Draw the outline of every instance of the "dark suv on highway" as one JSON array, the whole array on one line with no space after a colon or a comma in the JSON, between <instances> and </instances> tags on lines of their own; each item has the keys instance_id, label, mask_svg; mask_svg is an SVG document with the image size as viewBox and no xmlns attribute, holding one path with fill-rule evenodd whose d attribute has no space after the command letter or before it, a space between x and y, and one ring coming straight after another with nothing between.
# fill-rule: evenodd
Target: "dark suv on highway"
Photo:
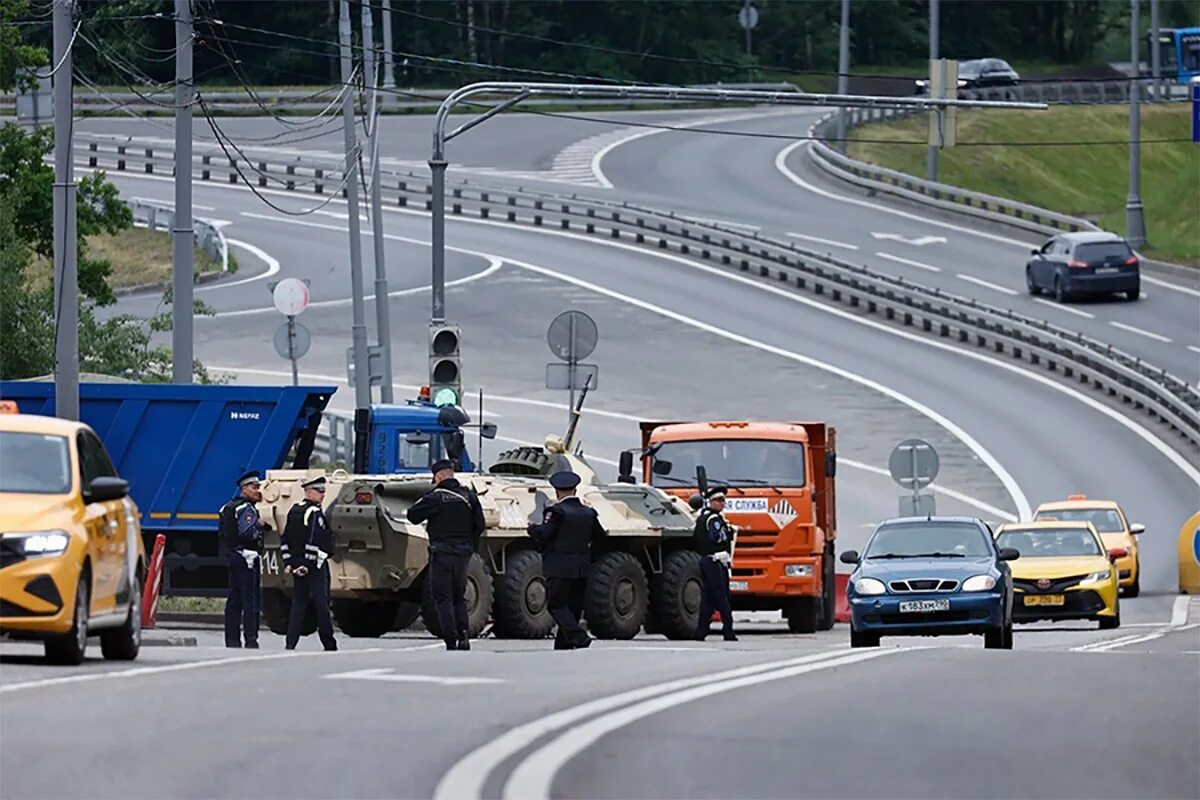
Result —
<instances>
[{"instance_id":1,"label":"dark suv on highway","mask_svg":"<svg viewBox=\"0 0 1200 800\"><path fill-rule=\"evenodd\" d=\"M958 98L964 100L966 91L996 89L1002 87L1017 87L1020 83L1020 76L1006 61L996 58L984 58L958 62ZM915 94L928 94L928 78L915 80ZM1009 96L1012 92L1006 92L1004 96Z\"/></svg>"},{"instance_id":2,"label":"dark suv on highway","mask_svg":"<svg viewBox=\"0 0 1200 800\"><path fill-rule=\"evenodd\" d=\"M1116 234L1105 232L1075 232L1058 235L1031 252L1032 257L1027 261L1025 273L1028 292L1032 295L1038 295L1044 290L1053 292L1057 302L1065 302L1072 296L1088 294L1124 293L1129 301L1136 301L1140 295L1140 278L1139 259L1124 239Z\"/></svg>"}]
</instances>

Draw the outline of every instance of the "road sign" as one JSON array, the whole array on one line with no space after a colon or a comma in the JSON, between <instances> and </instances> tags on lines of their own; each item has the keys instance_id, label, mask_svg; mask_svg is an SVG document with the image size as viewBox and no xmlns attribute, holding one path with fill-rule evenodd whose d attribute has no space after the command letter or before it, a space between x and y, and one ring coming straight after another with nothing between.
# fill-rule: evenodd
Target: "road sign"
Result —
<instances>
[{"instance_id":1,"label":"road sign","mask_svg":"<svg viewBox=\"0 0 1200 800\"><path fill-rule=\"evenodd\" d=\"M933 494L918 494L914 495L903 495L899 497L899 515L903 517L922 516L933 516L936 512L935 500Z\"/></svg>"},{"instance_id":2,"label":"road sign","mask_svg":"<svg viewBox=\"0 0 1200 800\"><path fill-rule=\"evenodd\" d=\"M383 379L383 348L378 345L368 345L368 361L369 385L382 385ZM353 345L346 350L347 381L350 386L355 386L354 351Z\"/></svg>"},{"instance_id":3,"label":"road sign","mask_svg":"<svg viewBox=\"0 0 1200 800\"><path fill-rule=\"evenodd\" d=\"M738 20L741 27L746 30L751 30L757 27L759 17L759 13L756 7L747 3L740 10L738 14Z\"/></svg>"},{"instance_id":4,"label":"road sign","mask_svg":"<svg viewBox=\"0 0 1200 800\"><path fill-rule=\"evenodd\" d=\"M552 353L564 361L577 361L587 357L592 353L598 341L598 331L595 323L590 316L583 312L575 310L569 310L558 315L549 326L547 334L548 345Z\"/></svg>"},{"instance_id":5,"label":"road sign","mask_svg":"<svg viewBox=\"0 0 1200 800\"><path fill-rule=\"evenodd\" d=\"M935 449L928 443L919 439L908 439L896 445L889 458L889 471L894 481L906 489L911 489L915 492L933 482L939 472L939 460Z\"/></svg>"},{"instance_id":6,"label":"road sign","mask_svg":"<svg viewBox=\"0 0 1200 800\"><path fill-rule=\"evenodd\" d=\"M546 379L545 384L547 389L564 390L581 390L588 385L589 377L591 381L590 389L595 390L598 386L598 365L594 364L549 362L546 366Z\"/></svg>"},{"instance_id":7,"label":"road sign","mask_svg":"<svg viewBox=\"0 0 1200 800\"><path fill-rule=\"evenodd\" d=\"M284 358L298 359L304 356L309 350L311 343L311 335L306 327L293 321L282 323L274 335L274 344L277 354ZM289 326L291 330L291 350L289 353Z\"/></svg>"},{"instance_id":8,"label":"road sign","mask_svg":"<svg viewBox=\"0 0 1200 800\"><path fill-rule=\"evenodd\" d=\"M286 278L273 285L272 290L274 305L284 316L294 316L300 314L308 305L310 300L308 287L305 282L295 278Z\"/></svg>"}]
</instances>

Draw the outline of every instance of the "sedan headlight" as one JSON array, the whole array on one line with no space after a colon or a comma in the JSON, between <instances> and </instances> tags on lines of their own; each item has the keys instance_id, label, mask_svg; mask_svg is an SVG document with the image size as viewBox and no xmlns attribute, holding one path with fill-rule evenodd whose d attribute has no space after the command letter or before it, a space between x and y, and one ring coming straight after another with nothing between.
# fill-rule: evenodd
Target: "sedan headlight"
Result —
<instances>
[{"instance_id":1,"label":"sedan headlight","mask_svg":"<svg viewBox=\"0 0 1200 800\"><path fill-rule=\"evenodd\" d=\"M886 588L882 582L873 578L860 578L855 583L855 593L862 595L880 595L886 593Z\"/></svg>"},{"instance_id":2,"label":"sedan headlight","mask_svg":"<svg viewBox=\"0 0 1200 800\"><path fill-rule=\"evenodd\" d=\"M962 584L962 591L967 592L985 591L993 588L996 584L996 580L991 575L977 575L969 578Z\"/></svg>"},{"instance_id":3,"label":"sedan headlight","mask_svg":"<svg viewBox=\"0 0 1200 800\"><path fill-rule=\"evenodd\" d=\"M70 537L64 530L48 530L46 531L5 533L3 537L6 542L16 545L26 557L53 556L63 554L69 545Z\"/></svg>"},{"instance_id":4,"label":"sedan headlight","mask_svg":"<svg viewBox=\"0 0 1200 800\"><path fill-rule=\"evenodd\" d=\"M1112 569L1105 569L1105 570L1094 572L1088 575L1080 581L1080 585L1087 584L1092 584L1104 582L1110 579L1112 573Z\"/></svg>"}]
</instances>

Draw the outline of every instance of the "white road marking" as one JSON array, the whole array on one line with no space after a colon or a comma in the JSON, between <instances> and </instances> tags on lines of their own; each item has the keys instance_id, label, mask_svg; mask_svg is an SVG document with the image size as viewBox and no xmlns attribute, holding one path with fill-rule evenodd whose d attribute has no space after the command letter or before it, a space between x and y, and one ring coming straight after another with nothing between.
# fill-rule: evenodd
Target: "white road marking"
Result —
<instances>
[{"instance_id":1,"label":"white road marking","mask_svg":"<svg viewBox=\"0 0 1200 800\"><path fill-rule=\"evenodd\" d=\"M892 240L916 246L923 246L933 243L947 243L946 237L927 235L915 238L909 238L899 234L891 233L871 232L871 236L878 240Z\"/></svg>"},{"instance_id":2,"label":"white road marking","mask_svg":"<svg viewBox=\"0 0 1200 800\"><path fill-rule=\"evenodd\" d=\"M1179 625L1170 624L1150 634L1125 636L1072 648L1072 652L1110 652L1114 650L1159 639L1169 634L1200 628L1200 622L1190 625Z\"/></svg>"},{"instance_id":3,"label":"white road marking","mask_svg":"<svg viewBox=\"0 0 1200 800\"><path fill-rule=\"evenodd\" d=\"M397 682L430 683L446 686L455 686L493 684L498 684L506 682L495 678L465 677L394 673L391 668L368 668L366 669L324 675L322 679L340 679Z\"/></svg>"},{"instance_id":4,"label":"white road marking","mask_svg":"<svg viewBox=\"0 0 1200 800\"><path fill-rule=\"evenodd\" d=\"M790 237L810 241L821 244L852 250L858 250L860 246L856 245L793 232L787 232L786 235Z\"/></svg>"},{"instance_id":5,"label":"white road marking","mask_svg":"<svg viewBox=\"0 0 1200 800\"><path fill-rule=\"evenodd\" d=\"M1188 350L1196 353L1200 353L1200 347L1198 347L1191 345L1187 345Z\"/></svg>"},{"instance_id":6,"label":"white road marking","mask_svg":"<svg viewBox=\"0 0 1200 800\"><path fill-rule=\"evenodd\" d=\"M0 693L9 693L29 689L68 684L132 678L235 664L298 658L331 658L339 656L382 652L399 653L445 647L442 643L402 648L379 648L343 649L333 652L320 651L275 653L251 656L242 656L149 667L140 667L131 669L106 672L92 672L4 685L0 686Z\"/></svg>"},{"instance_id":7,"label":"white road marking","mask_svg":"<svg viewBox=\"0 0 1200 800\"><path fill-rule=\"evenodd\" d=\"M1019 247L1027 251L1034 243L1002 236L892 208L880 203L847 196L822 189L806 181L790 169L786 163L787 157L798 147L808 145L811 159L812 142L798 141L785 146L775 157L775 169L789 181L812 193L837 201L868 208L926 224L987 239L1004 244ZM1175 284L1148 275L1143 272L1140 277L1142 281L1195 297L1200 297L1200 290ZM811 125L807 134L811 135L813 129Z\"/></svg>"},{"instance_id":8,"label":"white road marking","mask_svg":"<svg viewBox=\"0 0 1200 800\"><path fill-rule=\"evenodd\" d=\"M227 283L218 283L196 286L193 291L197 293L217 289L224 289L262 280L278 274L281 268L280 262L262 249L245 241L227 238L227 245L238 247L248 251L266 263L268 268L265 272L250 277ZM202 316L195 319L205 319Z\"/></svg>"},{"instance_id":9,"label":"white road marking","mask_svg":"<svg viewBox=\"0 0 1200 800\"><path fill-rule=\"evenodd\" d=\"M1169 338L1156 333L1150 332L1140 328L1116 321L1108 321L1111 326L1136 334L1165 343L1169 343L1173 340Z\"/></svg>"},{"instance_id":10,"label":"white road marking","mask_svg":"<svg viewBox=\"0 0 1200 800\"><path fill-rule=\"evenodd\" d=\"M846 649L785 660L758 664L690 678L677 679L647 686L592 700L548 715L510 729L460 759L442 776L434 790L432 800L473 800L480 797L490 773L504 762L543 736L591 716L640 701L677 691L763 673L803 664L817 663L849 654Z\"/></svg>"},{"instance_id":11,"label":"white road marking","mask_svg":"<svg viewBox=\"0 0 1200 800\"><path fill-rule=\"evenodd\" d=\"M845 666L895 654L902 650L873 650L847 654L839 658L824 660L689 688L633 703L623 708L609 712L570 729L544 745L522 760L513 771L502 789L502 800L539 800L550 797L550 788L557 773L565 764L604 736L646 717L693 701L745 687L798 676L808 673ZM468 795L472 800L479 795Z\"/></svg>"},{"instance_id":12,"label":"white road marking","mask_svg":"<svg viewBox=\"0 0 1200 800\"><path fill-rule=\"evenodd\" d=\"M1002 286L965 274L957 274L957 278L1012 296L1016 296L1018 292L1007 287Z\"/></svg>"},{"instance_id":13,"label":"white road marking","mask_svg":"<svg viewBox=\"0 0 1200 800\"><path fill-rule=\"evenodd\" d=\"M936 266L930 265L881 252L876 252L875 256L895 262L919 268L933 272L942 272L941 268Z\"/></svg>"},{"instance_id":14,"label":"white road marking","mask_svg":"<svg viewBox=\"0 0 1200 800\"><path fill-rule=\"evenodd\" d=\"M1181 627L1187 623L1189 612L1189 597L1182 595L1175 598L1173 605L1171 619L1169 624L1173 627Z\"/></svg>"},{"instance_id":15,"label":"white road marking","mask_svg":"<svg viewBox=\"0 0 1200 800\"><path fill-rule=\"evenodd\" d=\"M1041 298L1033 298L1034 302L1041 304L1045 306L1086 318L1091 319L1095 318L1094 314Z\"/></svg>"}]
</instances>

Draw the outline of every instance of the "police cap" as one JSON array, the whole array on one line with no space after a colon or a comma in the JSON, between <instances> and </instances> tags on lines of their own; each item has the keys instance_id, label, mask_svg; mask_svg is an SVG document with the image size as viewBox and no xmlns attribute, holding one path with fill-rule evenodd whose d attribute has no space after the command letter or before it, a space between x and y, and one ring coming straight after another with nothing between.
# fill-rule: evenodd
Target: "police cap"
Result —
<instances>
[{"instance_id":1,"label":"police cap","mask_svg":"<svg viewBox=\"0 0 1200 800\"><path fill-rule=\"evenodd\" d=\"M575 488L580 482L580 476L570 471L565 470L557 472L550 476L549 481L552 487L561 490L567 490Z\"/></svg>"},{"instance_id":2,"label":"police cap","mask_svg":"<svg viewBox=\"0 0 1200 800\"><path fill-rule=\"evenodd\" d=\"M706 499L710 501L715 500L723 500L727 497L724 488L720 487L713 487L708 489L705 495Z\"/></svg>"},{"instance_id":3,"label":"police cap","mask_svg":"<svg viewBox=\"0 0 1200 800\"><path fill-rule=\"evenodd\" d=\"M249 483L260 483L261 481L258 472L254 469L243 474L237 478L236 484L240 487L244 486Z\"/></svg>"},{"instance_id":4,"label":"police cap","mask_svg":"<svg viewBox=\"0 0 1200 800\"><path fill-rule=\"evenodd\" d=\"M305 482L301 484L304 489L319 489L324 490L326 487L326 477L322 475Z\"/></svg>"},{"instance_id":5,"label":"police cap","mask_svg":"<svg viewBox=\"0 0 1200 800\"><path fill-rule=\"evenodd\" d=\"M436 474L442 470L453 469L453 462L447 459L439 459L430 466L431 473Z\"/></svg>"}]
</instances>

